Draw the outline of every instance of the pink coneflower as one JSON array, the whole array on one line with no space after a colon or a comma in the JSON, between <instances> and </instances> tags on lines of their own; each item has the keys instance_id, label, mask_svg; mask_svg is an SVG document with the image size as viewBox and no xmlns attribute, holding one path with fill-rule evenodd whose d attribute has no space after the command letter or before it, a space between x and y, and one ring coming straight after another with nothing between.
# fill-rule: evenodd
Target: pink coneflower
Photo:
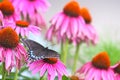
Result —
<instances>
[{"instance_id":1,"label":"pink coneflower","mask_svg":"<svg viewBox=\"0 0 120 80\"><path fill-rule=\"evenodd\" d=\"M19 20L15 22L9 21L5 21L4 23L4 27L9 26L10 26L14 29L16 29L14 30L18 33L17 34L22 36L23 37L28 37L29 36L29 32L33 33L34 34L40 34L40 28L36 26L32 25L25 21L24 21Z\"/></svg>"},{"instance_id":2,"label":"pink coneflower","mask_svg":"<svg viewBox=\"0 0 120 80\"><path fill-rule=\"evenodd\" d=\"M102 52L100 53L93 58L92 61L93 62L89 62L85 64L82 68L77 71L78 72L81 74L84 74L85 78L84 80L115 80L114 73L112 69L110 67L110 60L108 54L106 52Z\"/></svg>"},{"instance_id":3,"label":"pink coneflower","mask_svg":"<svg viewBox=\"0 0 120 80\"><path fill-rule=\"evenodd\" d=\"M83 27L85 23L83 18L81 17L80 12L80 7L78 3L74 0L71 0L70 2L65 5L62 12L60 12L52 18L50 22L51 22L51 26L48 31L47 34L47 38L48 40L52 40L53 35L57 36L58 40L62 40L67 39L67 38L72 40L75 39L76 35L77 37L80 32L81 34L80 28L84 28Z\"/></svg>"},{"instance_id":4,"label":"pink coneflower","mask_svg":"<svg viewBox=\"0 0 120 80\"><path fill-rule=\"evenodd\" d=\"M3 16L4 19L11 20L16 21L14 20L20 19L19 13L15 11L17 10L14 9L14 7L11 2L7 0L2 0L4 1L0 2L0 12L2 12Z\"/></svg>"},{"instance_id":5,"label":"pink coneflower","mask_svg":"<svg viewBox=\"0 0 120 80\"><path fill-rule=\"evenodd\" d=\"M0 58L1 62L5 62L5 69L9 71L14 67L17 67L19 70L22 65L22 62L25 61L26 57L26 52L24 48L19 42L19 37L15 31L10 27L6 27L8 28L4 28L0 30Z\"/></svg>"},{"instance_id":6,"label":"pink coneflower","mask_svg":"<svg viewBox=\"0 0 120 80\"><path fill-rule=\"evenodd\" d=\"M48 78L47 76L48 80L54 80L54 79L57 73L58 77L58 80L62 80L62 76L65 75L67 76L66 68L64 64L59 60L56 58L44 58L46 59L35 61L33 62L28 65L30 70L32 70L33 75L34 74L40 71L40 77L42 77L45 73L46 71L48 76Z\"/></svg>"},{"instance_id":7,"label":"pink coneflower","mask_svg":"<svg viewBox=\"0 0 120 80\"><path fill-rule=\"evenodd\" d=\"M90 32L89 33L85 24L85 22L83 18L80 13L81 11L80 12L80 7L77 1L73 0L72 0L67 4L66 4L62 12L60 12L52 18L50 22L51 22L51 25L48 31L47 32L46 36L48 40L52 40L53 35L55 35L56 36L58 41L60 40L64 41L64 40L68 39L75 44L85 41L84 42L87 40L87 41L91 40L89 39L89 35L91 35Z\"/></svg>"},{"instance_id":8,"label":"pink coneflower","mask_svg":"<svg viewBox=\"0 0 120 80\"><path fill-rule=\"evenodd\" d=\"M25 20L29 21L33 23L33 21L35 25L36 23L41 25L45 26L45 22L41 14L39 13L43 13L46 12L46 11L50 5L47 1L48 0L12 0L12 2L16 9L17 10L21 12L24 19ZM39 18L41 19L38 19Z\"/></svg>"},{"instance_id":9,"label":"pink coneflower","mask_svg":"<svg viewBox=\"0 0 120 80\"><path fill-rule=\"evenodd\" d=\"M87 43L89 39L93 44L96 44L98 41L98 36L96 30L91 23L92 22L92 18L87 8L84 7L83 9L82 7L80 13L83 18L84 18L86 24L85 28L86 26L86 32L88 36L85 37L85 38L87 41Z\"/></svg>"},{"instance_id":10,"label":"pink coneflower","mask_svg":"<svg viewBox=\"0 0 120 80\"><path fill-rule=\"evenodd\" d=\"M115 80L120 80L120 62L115 65L111 67L114 71L115 75Z\"/></svg>"}]
</instances>

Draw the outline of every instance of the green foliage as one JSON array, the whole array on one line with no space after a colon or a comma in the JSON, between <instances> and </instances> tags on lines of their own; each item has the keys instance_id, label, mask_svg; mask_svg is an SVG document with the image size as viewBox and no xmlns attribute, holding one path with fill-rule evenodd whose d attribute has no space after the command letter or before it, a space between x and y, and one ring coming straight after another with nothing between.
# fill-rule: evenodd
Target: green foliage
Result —
<instances>
[{"instance_id":1,"label":"green foliage","mask_svg":"<svg viewBox=\"0 0 120 80\"><path fill-rule=\"evenodd\" d=\"M0 74L2 74L2 65L0 63Z\"/></svg>"},{"instance_id":2,"label":"green foliage","mask_svg":"<svg viewBox=\"0 0 120 80\"><path fill-rule=\"evenodd\" d=\"M112 65L113 65L119 61L120 59L120 47L118 42L113 42L109 40L105 41L102 41L95 46L89 45L90 46L83 45L82 50L83 50L82 54L83 53L82 55L86 57L82 58L86 61L84 62L88 61L92 61L91 60L93 57L94 56L100 52L105 51L107 52L110 58L111 64Z\"/></svg>"},{"instance_id":3,"label":"green foliage","mask_svg":"<svg viewBox=\"0 0 120 80\"><path fill-rule=\"evenodd\" d=\"M63 75L62 80L69 80L71 79L65 76L64 77Z\"/></svg>"},{"instance_id":4,"label":"green foliage","mask_svg":"<svg viewBox=\"0 0 120 80\"><path fill-rule=\"evenodd\" d=\"M62 80L70 80L70 78L69 78L64 75L62 76ZM58 80L58 79L57 75L54 80Z\"/></svg>"}]
</instances>

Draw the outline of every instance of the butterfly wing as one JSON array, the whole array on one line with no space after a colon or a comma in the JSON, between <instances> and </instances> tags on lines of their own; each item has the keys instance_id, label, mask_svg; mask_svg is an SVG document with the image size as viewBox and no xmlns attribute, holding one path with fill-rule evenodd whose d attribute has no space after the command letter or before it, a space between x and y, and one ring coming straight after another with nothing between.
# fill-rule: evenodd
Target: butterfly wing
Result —
<instances>
[{"instance_id":1,"label":"butterfly wing","mask_svg":"<svg viewBox=\"0 0 120 80\"><path fill-rule=\"evenodd\" d=\"M40 44L32 40L28 39L22 39L23 44L27 47L28 47L28 52L29 58L33 60L37 60L46 58L50 58L54 57L59 58L59 54L55 51L47 48L45 48Z\"/></svg>"},{"instance_id":2,"label":"butterfly wing","mask_svg":"<svg viewBox=\"0 0 120 80\"><path fill-rule=\"evenodd\" d=\"M32 40L28 39L22 39L23 44L28 48L28 54L35 56L40 56L41 55L40 52L44 50L44 47L40 44Z\"/></svg>"},{"instance_id":3,"label":"butterfly wing","mask_svg":"<svg viewBox=\"0 0 120 80\"><path fill-rule=\"evenodd\" d=\"M59 58L61 56L58 54L59 53L55 51L47 48L46 48L41 52L44 59L45 58Z\"/></svg>"}]
</instances>

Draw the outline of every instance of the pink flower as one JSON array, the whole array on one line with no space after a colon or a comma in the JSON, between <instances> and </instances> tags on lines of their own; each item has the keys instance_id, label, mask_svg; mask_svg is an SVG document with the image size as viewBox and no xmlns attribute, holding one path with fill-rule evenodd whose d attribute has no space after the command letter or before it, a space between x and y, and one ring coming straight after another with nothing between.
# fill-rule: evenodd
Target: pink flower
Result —
<instances>
[{"instance_id":1,"label":"pink flower","mask_svg":"<svg viewBox=\"0 0 120 80\"><path fill-rule=\"evenodd\" d=\"M19 70L20 68L23 64L22 64L24 60L25 62L26 58L27 60L26 51L23 46L19 43L19 38L17 34L11 27L6 27L8 28L4 28L0 30L0 58L1 62L5 62L5 67L7 71L10 71L13 67L17 67Z\"/></svg>"},{"instance_id":2,"label":"pink flower","mask_svg":"<svg viewBox=\"0 0 120 80\"><path fill-rule=\"evenodd\" d=\"M65 75L67 76L66 68L62 62L56 58L46 58L42 60L38 60L33 62L28 65L30 70L31 70L33 74L34 74L40 71L40 77L42 77L45 73L46 71L48 75L48 80L54 80L54 79L57 73L58 77L58 80L62 80L62 76Z\"/></svg>"},{"instance_id":3,"label":"pink flower","mask_svg":"<svg viewBox=\"0 0 120 80\"><path fill-rule=\"evenodd\" d=\"M41 14L39 13L43 13L46 12L48 8L50 5L47 1L48 0L14 0L10 1L12 2L17 11L20 11L18 12L22 13L22 15L24 19L25 20L29 21L37 25L37 24L45 26L45 22Z\"/></svg>"},{"instance_id":4,"label":"pink flower","mask_svg":"<svg viewBox=\"0 0 120 80\"><path fill-rule=\"evenodd\" d=\"M81 14L85 21L86 25L85 24L86 28L86 33L87 37L86 35L85 39L88 43L89 41L89 40L94 44L96 44L98 41L98 35L96 30L92 24L91 25L92 20L91 16L87 8L83 7L85 8L81 8Z\"/></svg>"},{"instance_id":5,"label":"pink flower","mask_svg":"<svg viewBox=\"0 0 120 80\"><path fill-rule=\"evenodd\" d=\"M51 22L51 25L48 31L47 30L47 34L46 36L48 40L52 40L53 35L54 35L56 36L58 41L64 40L68 38L68 39L72 39L71 40L76 38L77 35L78 37L79 32L81 33L79 28L83 28L83 27L85 23L84 24L84 19L79 15L80 13L80 9L79 4L75 1L70 1L64 8L62 12L60 12L52 18L50 22Z\"/></svg>"},{"instance_id":6,"label":"pink flower","mask_svg":"<svg viewBox=\"0 0 120 80\"><path fill-rule=\"evenodd\" d=\"M5 19L15 21L19 19L20 19L20 15L19 14L14 8L14 7L10 1L6 0L5 0L1 2L0 5L0 13L1 11L3 15L3 19Z\"/></svg>"},{"instance_id":7,"label":"pink flower","mask_svg":"<svg viewBox=\"0 0 120 80\"><path fill-rule=\"evenodd\" d=\"M69 39L69 41L75 44L75 45L81 42L87 42L92 40L96 37L93 37L96 35L94 35L95 33L94 28L89 28L88 30L88 27L87 27L84 19L80 13L80 7L78 3L74 0L73 0L69 2L64 8L62 12L60 12L52 18L50 22L51 22L51 25L46 34L46 38L49 40L52 40L52 37L55 36L57 37L58 42L61 41L65 41L63 40Z\"/></svg>"},{"instance_id":8,"label":"pink flower","mask_svg":"<svg viewBox=\"0 0 120 80\"><path fill-rule=\"evenodd\" d=\"M14 29L16 29L14 30L18 33L17 34L22 36L23 37L28 37L29 36L29 32L33 33L34 34L40 34L40 28L36 26L32 25L31 26L28 22L19 20L15 22L11 21L4 21L4 27L9 26L10 26Z\"/></svg>"},{"instance_id":9,"label":"pink flower","mask_svg":"<svg viewBox=\"0 0 120 80\"><path fill-rule=\"evenodd\" d=\"M84 74L85 78L84 80L115 80L114 73L112 69L110 67L110 60L108 54L106 52L102 52L100 53L93 58L92 62L90 62L86 63L83 67L78 70L77 72L81 74Z\"/></svg>"}]
</instances>

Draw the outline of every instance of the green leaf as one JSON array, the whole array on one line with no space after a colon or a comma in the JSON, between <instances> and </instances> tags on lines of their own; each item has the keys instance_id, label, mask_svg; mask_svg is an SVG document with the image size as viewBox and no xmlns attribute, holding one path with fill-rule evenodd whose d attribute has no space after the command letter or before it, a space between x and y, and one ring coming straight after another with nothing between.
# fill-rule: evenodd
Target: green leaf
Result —
<instances>
[{"instance_id":1,"label":"green leaf","mask_svg":"<svg viewBox=\"0 0 120 80\"><path fill-rule=\"evenodd\" d=\"M28 69L26 66L24 67L22 67L19 72L19 74L20 74Z\"/></svg>"},{"instance_id":2,"label":"green leaf","mask_svg":"<svg viewBox=\"0 0 120 80\"><path fill-rule=\"evenodd\" d=\"M71 79L65 76L64 77L63 75L62 80L69 80Z\"/></svg>"}]
</instances>

